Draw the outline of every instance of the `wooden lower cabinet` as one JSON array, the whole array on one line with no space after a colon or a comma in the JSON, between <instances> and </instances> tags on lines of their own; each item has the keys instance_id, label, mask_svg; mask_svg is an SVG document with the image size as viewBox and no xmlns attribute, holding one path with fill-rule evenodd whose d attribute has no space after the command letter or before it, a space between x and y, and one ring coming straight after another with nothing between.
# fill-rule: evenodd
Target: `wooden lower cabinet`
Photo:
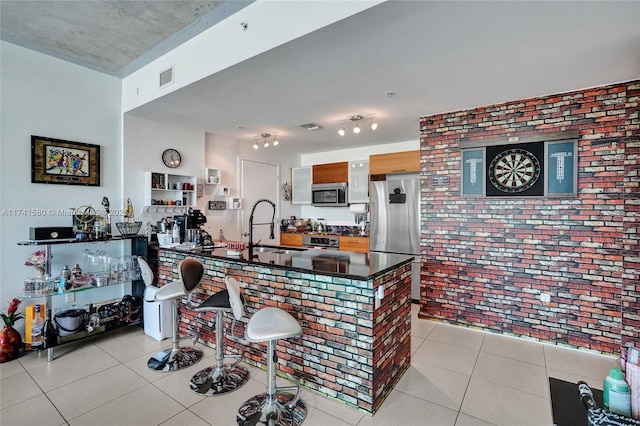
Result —
<instances>
[{"instance_id":1,"label":"wooden lower cabinet","mask_svg":"<svg viewBox=\"0 0 640 426\"><path fill-rule=\"evenodd\" d=\"M340 236L340 251L348 251L360 253L369 253L369 237L362 237Z\"/></svg>"},{"instance_id":2,"label":"wooden lower cabinet","mask_svg":"<svg viewBox=\"0 0 640 426\"><path fill-rule=\"evenodd\" d=\"M284 246L301 247L302 247L302 234L288 233L281 233L280 236L280 244Z\"/></svg>"}]
</instances>

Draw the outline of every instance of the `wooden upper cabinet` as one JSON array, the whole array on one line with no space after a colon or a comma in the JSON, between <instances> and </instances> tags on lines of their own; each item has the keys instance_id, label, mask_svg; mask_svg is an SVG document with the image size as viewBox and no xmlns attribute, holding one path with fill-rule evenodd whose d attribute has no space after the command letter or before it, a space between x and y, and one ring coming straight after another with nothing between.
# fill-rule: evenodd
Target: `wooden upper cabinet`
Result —
<instances>
[{"instance_id":1,"label":"wooden upper cabinet","mask_svg":"<svg viewBox=\"0 0 640 426\"><path fill-rule=\"evenodd\" d=\"M341 183L348 182L348 162L341 162L337 163L333 163L313 165L313 184L336 183Z\"/></svg>"},{"instance_id":2,"label":"wooden upper cabinet","mask_svg":"<svg viewBox=\"0 0 640 426\"><path fill-rule=\"evenodd\" d=\"M414 151L409 151L383 154L371 155L369 159L370 174L373 175L397 173L418 172L420 171L420 153L419 149Z\"/></svg>"}]
</instances>

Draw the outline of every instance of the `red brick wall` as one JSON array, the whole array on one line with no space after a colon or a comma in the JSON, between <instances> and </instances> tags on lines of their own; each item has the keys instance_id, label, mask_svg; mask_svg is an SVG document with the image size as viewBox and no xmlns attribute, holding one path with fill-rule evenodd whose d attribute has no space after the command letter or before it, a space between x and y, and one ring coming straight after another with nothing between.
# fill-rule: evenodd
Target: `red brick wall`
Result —
<instances>
[{"instance_id":1,"label":"red brick wall","mask_svg":"<svg viewBox=\"0 0 640 426\"><path fill-rule=\"evenodd\" d=\"M640 81L626 83L436 115L421 117L421 208L422 264L420 317L608 353L619 353L623 331L625 344L637 340L637 298L635 292L639 267L637 227L640 158L638 106ZM460 142L539 134L566 130L578 130L578 196L558 199L530 198L460 198ZM539 299L540 293L550 293L552 302L543 305ZM436 176L450 177L448 183L442 186L433 181Z\"/></svg>"}]
</instances>

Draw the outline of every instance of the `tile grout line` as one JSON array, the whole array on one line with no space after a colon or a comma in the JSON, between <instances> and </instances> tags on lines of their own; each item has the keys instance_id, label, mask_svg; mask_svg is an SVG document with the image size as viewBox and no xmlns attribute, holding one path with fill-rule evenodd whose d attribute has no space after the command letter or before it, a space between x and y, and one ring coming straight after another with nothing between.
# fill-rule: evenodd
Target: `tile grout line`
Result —
<instances>
[{"instance_id":1,"label":"tile grout line","mask_svg":"<svg viewBox=\"0 0 640 426\"><path fill-rule=\"evenodd\" d=\"M476 356L472 370L463 395L460 404L456 417L454 424L457 423L459 417L462 411L462 407L470 385L480 354L482 346L484 343L485 335L482 336L482 341L479 348L478 348Z\"/></svg>"}]
</instances>

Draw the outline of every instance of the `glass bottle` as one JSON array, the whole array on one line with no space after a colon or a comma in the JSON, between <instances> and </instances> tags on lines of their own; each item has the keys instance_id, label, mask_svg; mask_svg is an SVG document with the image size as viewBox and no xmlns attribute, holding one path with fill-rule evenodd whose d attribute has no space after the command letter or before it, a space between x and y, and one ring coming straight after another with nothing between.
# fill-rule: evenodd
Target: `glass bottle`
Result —
<instances>
[{"instance_id":1,"label":"glass bottle","mask_svg":"<svg viewBox=\"0 0 640 426\"><path fill-rule=\"evenodd\" d=\"M40 305L36 304L35 309L35 315L32 321L31 342L31 346L34 348L38 348L42 347L44 341L43 334L43 328L44 322L40 314Z\"/></svg>"},{"instance_id":2,"label":"glass bottle","mask_svg":"<svg viewBox=\"0 0 640 426\"><path fill-rule=\"evenodd\" d=\"M43 328L43 332L44 346L46 348L50 348L56 345L56 335L55 330L53 326L51 315L51 311L49 308L46 312L45 320Z\"/></svg>"}]
</instances>

